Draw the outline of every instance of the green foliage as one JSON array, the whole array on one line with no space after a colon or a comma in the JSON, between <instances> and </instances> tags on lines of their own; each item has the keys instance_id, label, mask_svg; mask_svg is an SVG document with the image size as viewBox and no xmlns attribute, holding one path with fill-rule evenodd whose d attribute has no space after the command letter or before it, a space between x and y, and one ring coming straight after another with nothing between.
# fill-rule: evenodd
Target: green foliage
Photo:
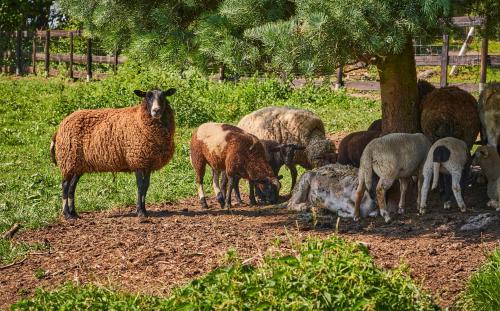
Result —
<instances>
[{"instance_id":1,"label":"green foliage","mask_svg":"<svg viewBox=\"0 0 500 311\"><path fill-rule=\"evenodd\" d=\"M293 245L292 255L278 253L266 255L263 261L257 267L243 264L234 252L229 252L227 258L229 265L219 268L181 288L175 289L170 297L164 298L125 295L90 285L79 287L69 284L53 292L38 291L33 299L21 301L12 306L13 310L98 309L104 307L108 309L180 310L348 310L439 310L428 295L417 288L408 275L407 269L403 267L388 272L376 267L365 246L348 242L333 236L322 241L318 239L310 239L303 243Z\"/></svg>"},{"instance_id":2,"label":"green foliage","mask_svg":"<svg viewBox=\"0 0 500 311\"><path fill-rule=\"evenodd\" d=\"M50 7L54 1L52 0L4 0L0 2L0 31L10 31L42 28L48 26L49 20Z\"/></svg>"},{"instance_id":3,"label":"green foliage","mask_svg":"<svg viewBox=\"0 0 500 311\"><path fill-rule=\"evenodd\" d=\"M361 129L380 116L379 104L375 101L352 98L343 93L336 93L325 87L308 86L298 90L293 90L272 77L262 78L257 77L237 83L216 83L191 72L188 79L181 79L175 74L156 67L149 69L143 66L127 65L121 67L119 74L99 82L83 83L71 83L63 79L54 78L48 80L36 77L13 79L0 76L0 233L19 221L25 228L35 228L52 222L60 215L60 176L57 168L50 162L49 147L52 135L63 118L76 110L109 107L124 107L136 104L140 99L133 94L133 89L143 89L176 87L179 91L172 97L172 105L176 112L177 128L175 139L176 149L173 160L163 169L153 174L146 203L173 201L195 195L194 174L189 161L189 140L193 128L208 121L235 123L245 114L265 106L283 105L307 108L321 115L329 132ZM117 174L114 181L111 174L85 174L80 180L76 196L77 211L93 211L134 204L135 180L130 174ZM11 261L20 256L7 251L17 245L6 244L0 251L0 261ZM289 189L289 174L285 174L284 189ZM212 190L207 186L208 194Z\"/></svg>"},{"instance_id":4,"label":"green foliage","mask_svg":"<svg viewBox=\"0 0 500 311\"><path fill-rule=\"evenodd\" d=\"M496 249L493 253L486 264L475 274L470 279L466 290L460 301L459 305L463 310L474 311L478 310L485 311L489 311L500 310L500 249Z\"/></svg>"}]
</instances>

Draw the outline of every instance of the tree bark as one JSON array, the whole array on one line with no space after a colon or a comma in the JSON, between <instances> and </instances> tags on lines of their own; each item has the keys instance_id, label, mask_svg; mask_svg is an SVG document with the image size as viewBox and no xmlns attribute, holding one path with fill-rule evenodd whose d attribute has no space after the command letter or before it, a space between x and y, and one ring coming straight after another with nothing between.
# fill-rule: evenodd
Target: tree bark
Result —
<instances>
[{"instance_id":1,"label":"tree bark","mask_svg":"<svg viewBox=\"0 0 500 311\"><path fill-rule=\"evenodd\" d=\"M405 48L400 54L393 55L389 55L379 62L377 66L379 74L382 106L382 127L383 133L403 132L404 133L414 133L419 131L419 126L417 98L418 93L417 88L417 79L413 45L411 38L408 38Z\"/></svg>"}]
</instances>

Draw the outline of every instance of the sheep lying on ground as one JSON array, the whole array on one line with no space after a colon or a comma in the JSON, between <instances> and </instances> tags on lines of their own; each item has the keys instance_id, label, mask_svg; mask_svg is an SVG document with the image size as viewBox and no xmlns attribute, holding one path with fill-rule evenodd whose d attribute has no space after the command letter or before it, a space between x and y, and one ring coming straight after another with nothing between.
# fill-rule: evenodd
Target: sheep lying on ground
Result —
<instances>
[{"instance_id":1,"label":"sheep lying on ground","mask_svg":"<svg viewBox=\"0 0 500 311\"><path fill-rule=\"evenodd\" d=\"M480 97L478 103L479 115L482 126L481 132L483 140L486 140L487 144L497 147L497 137L500 137L500 83L494 83L489 85L481 92Z\"/></svg>"},{"instance_id":2,"label":"sheep lying on ground","mask_svg":"<svg viewBox=\"0 0 500 311\"><path fill-rule=\"evenodd\" d=\"M136 90L135 94L143 98L142 103L135 107L116 109L81 110L73 113L64 119L53 137L50 149L53 162L57 164L60 169L63 179L62 185L63 199L63 213L66 218L73 218L77 217L74 204L74 195L77 183L82 174L93 172L135 172L138 190L137 203L137 215L146 216L145 199L149 185L151 172L160 169L170 161L174 152L174 139L175 125L174 114L166 97L174 94L176 90L170 89L166 91L154 90L146 92Z\"/></svg>"},{"instance_id":3,"label":"sheep lying on ground","mask_svg":"<svg viewBox=\"0 0 500 311\"><path fill-rule=\"evenodd\" d=\"M358 170L352 166L336 164L330 164L304 173L301 177L297 185L294 189L291 197L287 205L288 209L296 211L304 211L313 206L321 207L337 213L341 217L354 217L354 203L355 189L358 182ZM378 214L374 202L369 195L365 195L360 203L361 217L375 216Z\"/></svg>"},{"instance_id":4,"label":"sheep lying on ground","mask_svg":"<svg viewBox=\"0 0 500 311\"><path fill-rule=\"evenodd\" d=\"M433 191L438 185L439 173L451 175L451 188L461 212L466 212L466 207L461 194L461 188L460 184L463 170L468 171L467 168L470 164L470 155L465 141L450 137L437 140L431 147L428 153L427 158L424 164L422 173L423 177L423 183L421 189L419 210L422 214L426 212L426 204L431 178L433 179L432 187ZM451 208L451 197L448 189L445 185L446 196L444 206L445 210Z\"/></svg>"},{"instance_id":5,"label":"sheep lying on ground","mask_svg":"<svg viewBox=\"0 0 500 311\"><path fill-rule=\"evenodd\" d=\"M298 164L307 169L318 167L335 162L336 157L335 150L335 146L325 135L324 125L321 119L313 113L307 110L284 107L267 107L251 113L242 118L238 124L239 127L263 140L274 140L281 144L297 144L305 147L304 151L297 151L295 157L293 165L289 166L292 177L292 190L296 182L297 172L294 165Z\"/></svg>"},{"instance_id":6,"label":"sheep lying on ground","mask_svg":"<svg viewBox=\"0 0 500 311\"><path fill-rule=\"evenodd\" d=\"M355 167L359 167L361 158L363 151L368 143L374 139L380 136L381 132L374 130L355 132L348 135L340 142L338 150L338 156L337 160L338 164L351 165Z\"/></svg>"},{"instance_id":7,"label":"sheep lying on ground","mask_svg":"<svg viewBox=\"0 0 500 311\"><path fill-rule=\"evenodd\" d=\"M203 208L208 208L203 188L203 179L207 163L212 169L212 178L214 190L221 207L231 207L231 197L235 184L235 179L239 177L247 179L258 186L269 202L277 202L280 184L266 158L266 153L263 144L254 136L237 127L231 125L218 123L204 123L193 132L190 147L190 152L191 163L196 173L196 180L200 202ZM228 187L223 196L219 184L219 175L224 171L228 179ZM251 200L255 202L254 193L250 193Z\"/></svg>"},{"instance_id":8,"label":"sheep lying on ground","mask_svg":"<svg viewBox=\"0 0 500 311\"><path fill-rule=\"evenodd\" d=\"M488 196L490 199L488 206L495 208L500 212L500 155L496 152L494 147L486 145L487 146L480 146L476 151L473 158L473 165L479 165L481 168L481 170L488 180L487 191Z\"/></svg>"},{"instance_id":9,"label":"sheep lying on ground","mask_svg":"<svg viewBox=\"0 0 500 311\"><path fill-rule=\"evenodd\" d=\"M374 139L366 147L361 158L355 204L355 220L359 220L360 212L360 205L364 196L365 189L371 189L373 174L374 172L380 178L377 185L376 192L377 201L380 211L386 222L390 221L390 215L386 208L386 192L392 185L396 179L399 179L400 187L399 213L404 213L405 198L410 177L418 175L419 170L425 159L431 144L427 138L421 133L414 134L398 133L394 133Z\"/></svg>"},{"instance_id":10,"label":"sheep lying on ground","mask_svg":"<svg viewBox=\"0 0 500 311\"><path fill-rule=\"evenodd\" d=\"M430 139L432 143L441 138L448 137L454 137L465 141L470 151L475 141L480 129L480 124L479 115L475 98L467 92L456 87L444 87L433 91L425 97L422 103L421 118L421 128L423 133Z\"/></svg>"},{"instance_id":11,"label":"sheep lying on ground","mask_svg":"<svg viewBox=\"0 0 500 311\"><path fill-rule=\"evenodd\" d=\"M266 153L266 157L274 173L274 176L277 176L281 180L282 176L278 176L280 168L284 165L290 168L293 164L294 157L297 150L303 150L306 148L300 145L292 144L279 144L278 142L270 140L261 140L261 142L264 146ZM242 201L239 189L239 178L235 179L235 184L234 188L238 203L242 204ZM258 190L254 193L262 200L260 201L266 202L266 200L262 193ZM224 173L222 181L222 188L225 189L226 181L227 179ZM250 204L256 204L257 202L251 200ZM249 189L251 194L256 189ZM251 183L250 186L252 188L253 186ZM267 202L270 203L277 203L275 202Z\"/></svg>"}]
</instances>

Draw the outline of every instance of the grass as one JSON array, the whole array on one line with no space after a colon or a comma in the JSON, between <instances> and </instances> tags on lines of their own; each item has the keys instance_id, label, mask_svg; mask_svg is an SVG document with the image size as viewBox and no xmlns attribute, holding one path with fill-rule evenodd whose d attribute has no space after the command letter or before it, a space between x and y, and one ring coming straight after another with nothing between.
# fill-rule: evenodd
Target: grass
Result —
<instances>
[{"instance_id":1,"label":"grass","mask_svg":"<svg viewBox=\"0 0 500 311\"><path fill-rule=\"evenodd\" d=\"M137 88L147 89L156 86L165 87L177 86L178 90L172 102L178 124L176 136L176 150L173 160L163 169L153 174L147 199L147 203L174 201L196 194L193 171L189 162L188 141L193 128L206 121L213 121L235 123L244 115L259 108L272 105L285 105L310 109L316 112L322 117L329 132L357 130L366 127L371 121L380 117L380 105L377 101L352 98L341 92L336 94L325 87L309 86L299 90L291 90L274 79L252 79L236 84L211 82L194 74L188 79L183 80L162 71L145 71L132 66L123 66L120 74L103 81L87 83L81 82L74 83L58 78L44 79L39 77L13 78L0 76L0 233L18 222L26 229L36 228L54 222L60 214L60 178L58 170L50 161L49 148L51 137L62 119L76 109L131 106L139 100L132 92ZM117 174L115 179L109 174L86 174L81 178L76 195L76 211L97 211L135 203L135 178L130 174ZM23 255L18 246L6 241L0 241L0 264L10 262ZM285 174L284 191L290 188L289 174ZM206 190L210 193L207 173Z\"/></svg>"},{"instance_id":2,"label":"grass","mask_svg":"<svg viewBox=\"0 0 500 311\"><path fill-rule=\"evenodd\" d=\"M302 243L292 243L292 255L277 253L269 254L256 266L245 265L234 253L228 253L228 264L185 286L174 290L169 297L164 298L125 294L93 285L77 286L68 283L55 291L49 292L38 290L34 298L21 301L12 306L12 310L87 310L110 309L149 310L438 310L429 295L421 291L412 281L406 268L402 267L388 271L376 267L365 246L348 242L333 236L324 240L310 239Z\"/></svg>"},{"instance_id":3,"label":"grass","mask_svg":"<svg viewBox=\"0 0 500 311\"><path fill-rule=\"evenodd\" d=\"M488 261L478 272L473 275L469 281L467 288L460 301L460 306L463 310L474 311L493 311L500 310L500 247L497 250L493 252Z\"/></svg>"}]
</instances>

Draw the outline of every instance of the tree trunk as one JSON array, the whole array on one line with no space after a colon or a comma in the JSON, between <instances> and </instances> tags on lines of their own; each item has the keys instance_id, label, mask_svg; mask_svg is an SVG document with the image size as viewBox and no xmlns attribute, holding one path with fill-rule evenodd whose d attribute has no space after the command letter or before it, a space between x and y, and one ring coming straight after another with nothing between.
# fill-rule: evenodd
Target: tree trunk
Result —
<instances>
[{"instance_id":1,"label":"tree trunk","mask_svg":"<svg viewBox=\"0 0 500 311\"><path fill-rule=\"evenodd\" d=\"M399 54L386 56L378 65L378 69L380 80L383 125L382 126L383 133L401 132L408 133L414 133L419 131L419 126L417 98L417 80L413 46L411 38L409 38L403 51Z\"/></svg>"}]
</instances>

